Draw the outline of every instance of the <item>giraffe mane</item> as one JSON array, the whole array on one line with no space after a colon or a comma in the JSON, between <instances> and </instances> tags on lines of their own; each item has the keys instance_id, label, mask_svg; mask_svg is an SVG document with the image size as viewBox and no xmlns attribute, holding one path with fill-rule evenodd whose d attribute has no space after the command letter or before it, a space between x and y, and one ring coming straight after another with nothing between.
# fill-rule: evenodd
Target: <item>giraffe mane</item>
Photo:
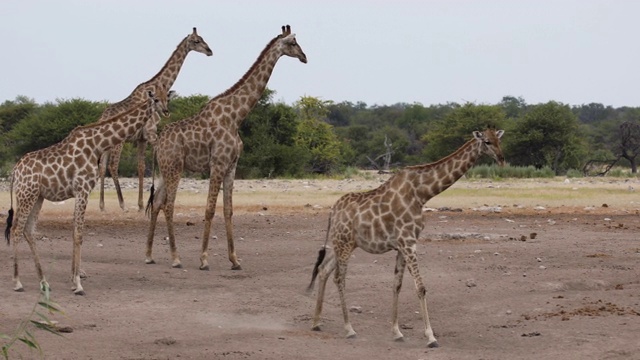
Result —
<instances>
[{"instance_id":1,"label":"giraffe mane","mask_svg":"<svg viewBox=\"0 0 640 360\"><path fill-rule=\"evenodd\" d=\"M282 33L274 38L266 45L252 65L245 73L240 80L239 79L236 83L226 90L213 98L212 100L218 99L224 97L237 90L247 79L250 75L256 68L261 61L266 55L267 51L276 43L276 41L284 37Z\"/></svg>"},{"instance_id":2,"label":"giraffe mane","mask_svg":"<svg viewBox=\"0 0 640 360\"><path fill-rule=\"evenodd\" d=\"M92 128L119 121L122 117L126 116L136 111L147 103L147 101L139 103L135 106L128 108L126 111L107 119L100 122L95 122L84 125L78 126L73 129L65 139L72 137L76 132Z\"/></svg>"},{"instance_id":3,"label":"giraffe mane","mask_svg":"<svg viewBox=\"0 0 640 360\"><path fill-rule=\"evenodd\" d=\"M137 90L139 86L146 85L150 85L150 84L158 79L160 75L167 67L174 55L185 42L189 37L191 35L187 35L176 47L176 48L172 53L160 70L149 80L145 82L140 84L136 89Z\"/></svg>"},{"instance_id":4,"label":"giraffe mane","mask_svg":"<svg viewBox=\"0 0 640 360\"><path fill-rule=\"evenodd\" d=\"M472 138L465 143L452 153L434 162L426 164L413 166L415 167L419 167L436 166L444 162L446 162L453 157L460 153L464 151L476 141L478 141L474 138Z\"/></svg>"}]
</instances>

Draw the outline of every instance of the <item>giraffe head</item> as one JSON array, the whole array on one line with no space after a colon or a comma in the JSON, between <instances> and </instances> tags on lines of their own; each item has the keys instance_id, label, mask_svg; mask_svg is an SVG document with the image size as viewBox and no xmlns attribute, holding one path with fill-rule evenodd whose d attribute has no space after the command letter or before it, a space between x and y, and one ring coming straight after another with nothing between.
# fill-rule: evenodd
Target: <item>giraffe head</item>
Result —
<instances>
[{"instance_id":1,"label":"giraffe head","mask_svg":"<svg viewBox=\"0 0 640 360\"><path fill-rule=\"evenodd\" d=\"M307 58L305 54L296 40L295 35L291 33L291 29L289 25L285 25L287 26L282 26L282 34L278 36L278 40L276 46L279 48L282 55L286 55L295 58L299 59L303 63L307 63Z\"/></svg>"},{"instance_id":2,"label":"giraffe head","mask_svg":"<svg viewBox=\"0 0 640 360\"><path fill-rule=\"evenodd\" d=\"M157 139L157 126L160 122L161 116L167 117L171 114L168 109L168 102L171 95L166 90L163 86L157 86L154 91L149 89L147 92L151 113L148 117L143 128L143 136L149 143L154 144Z\"/></svg>"},{"instance_id":3,"label":"giraffe head","mask_svg":"<svg viewBox=\"0 0 640 360\"><path fill-rule=\"evenodd\" d=\"M504 166L505 162L503 154L500 145L500 139L504 133L504 130L487 129L484 132L476 131L473 132L474 137L480 144L482 153L491 156L500 166Z\"/></svg>"},{"instance_id":4,"label":"giraffe head","mask_svg":"<svg viewBox=\"0 0 640 360\"><path fill-rule=\"evenodd\" d=\"M190 51L196 51L204 54L210 56L213 54L211 49L202 37L197 34L196 26L191 34L187 36L187 49Z\"/></svg>"}]
</instances>

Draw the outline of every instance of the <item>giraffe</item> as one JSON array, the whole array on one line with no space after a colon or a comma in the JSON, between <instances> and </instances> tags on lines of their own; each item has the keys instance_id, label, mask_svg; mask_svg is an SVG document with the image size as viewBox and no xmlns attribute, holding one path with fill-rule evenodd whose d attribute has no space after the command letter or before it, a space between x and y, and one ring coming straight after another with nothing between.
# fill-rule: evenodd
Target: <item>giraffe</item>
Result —
<instances>
[{"instance_id":1,"label":"giraffe","mask_svg":"<svg viewBox=\"0 0 640 360\"><path fill-rule=\"evenodd\" d=\"M45 199L51 201L61 201L75 197L73 240L72 274L73 290L76 295L85 295L80 279L80 260L85 211L89 195L97 180L99 159L102 153L135 134L143 132L150 142L157 141L156 128L162 114L168 117L167 102L167 95L160 86L158 94L148 90L148 98L125 112L108 120L77 127L62 141L46 148L25 154L15 165L12 172L11 194L15 188L16 211L14 220L13 197L5 232L7 243L13 238L15 291L24 291L23 286L19 279L18 264L18 245L21 235L25 237L33 255L37 273L43 285L48 287L36 249L36 244L33 238L39 213Z\"/></svg>"},{"instance_id":2,"label":"giraffe","mask_svg":"<svg viewBox=\"0 0 640 360\"><path fill-rule=\"evenodd\" d=\"M242 269L234 249L232 218L232 192L237 163L243 146L238 130L242 122L261 97L273 70L280 57L284 55L298 59L303 63L307 63L307 59L288 25L282 27L282 33L271 40L262 51L255 62L237 83L205 104L198 114L166 126L161 133L155 146L155 153L162 178L155 196L150 197L148 203L151 218L147 240L146 264L154 264L152 249L157 219L160 210L164 211L168 231L173 268L182 267L176 248L173 221L174 205L178 186L183 170L198 172L208 171L210 176L200 260L200 270L209 270L208 255L208 243L218 195L221 185L223 189L224 216L228 249L228 256L234 270Z\"/></svg>"},{"instance_id":3,"label":"giraffe","mask_svg":"<svg viewBox=\"0 0 640 360\"><path fill-rule=\"evenodd\" d=\"M212 56L212 51L202 37L198 35L195 26L193 32L183 39L179 44L168 60L158 73L149 80L138 85L128 97L116 103L110 105L105 109L98 122L107 120L125 111L131 106L143 101L147 90L162 84L167 91L171 89L189 52L194 51L202 53L208 56ZM120 157L125 142L115 145L111 150L104 153L100 162L100 209L104 212L104 183L107 166L114 182L120 207L124 210L125 206L118 176L118 169ZM139 210L143 210L143 192L145 163L144 157L147 141L144 137L126 139L137 144L138 195L138 204Z\"/></svg>"},{"instance_id":4,"label":"giraffe","mask_svg":"<svg viewBox=\"0 0 640 360\"><path fill-rule=\"evenodd\" d=\"M327 236L324 246L320 251L313 272L308 291L312 291L317 274L320 278L312 329L319 331L326 282L330 274L335 270L334 281L338 289L347 338L355 337L356 333L350 323L344 295L347 264L352 252L358 247L372 254L382 254L392 250L397 250L392 311L392 332L395 340L403 340L398 323L398 296L401 288L405 267L407 267L414 281L420 305L421 314L425 325L425 335L428 339L428 347L439 347L429 321L426 300L426 289L419 273L416 249L417 239L424 226L422 209L426 202L452 185L472 167L481 155L488 154L502 166L505 162L499 142L504 130L487 129L483 132L475 131L472 138L453 153L436 162L403 168L378 188L363 193L349 193L341 197L334 205L329 217ZM333 255L325 258L327 243L331 239L333 246Z\"/></svg>"}]
</instances>

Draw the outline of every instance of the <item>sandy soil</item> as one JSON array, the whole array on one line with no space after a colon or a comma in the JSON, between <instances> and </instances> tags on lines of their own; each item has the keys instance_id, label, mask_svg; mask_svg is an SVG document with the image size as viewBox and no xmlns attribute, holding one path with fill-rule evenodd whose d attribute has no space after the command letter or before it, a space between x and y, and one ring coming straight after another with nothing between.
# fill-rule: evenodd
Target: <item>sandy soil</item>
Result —
<instances>
[{"instance_id":1,"label":"sandy soil","mask_svg":"<svg viewBox=\"0 0 640 360\"><path fill-rule=\"evenodd\" d=\"M244 270L230 271L220 210L216 215L210 251L211 271L198 271L205 189L201 182L185 181L178 195L176 224L183 269L171 269L164 220L160 220L154 250L156 265L143 264L148 220L134 208L119 209L110 190L106 213L98 212L97 191L93 193L87 216L82 266L89 276L83 283L87 296L74 296L70 289L72 200L59 204L46 203L40 217L38 249L55 300L66 314L51 316L70 332L59 337L40 331L33 332L47 359L512 359L640 359L640 228L638 180L552 181L547 183L462 181L432 201L424 215L428 224L420 238L419 255L432 325L441 347L427 350L412 279L407 273L400 298L400 316L405 342L392 341L390 314L395 254L371 255L357 249L351 260L347 280L347 305L360 308L350 316L358 338L345 339L337 292L330 280L327 286L323 332L310 331L315 295L305 293L317 253L324 240L329 206L344 192L374 188L384 179L375 177L363 180L323 181L304 180L236 181L235 233L237 250ZM38 282L27 245L20 246L22 293L12 292L12 248L0 246L0 333L10 334L29 313L38 298ZM17 343L10 351L11 358L38 358L38 354ZM130 189L124 194L129 206L134 204L135 193ZM570 195L544 196L559 189L569 190ZM1 204L8 204L8 192L0 193Z\"/></svg>"}]
</instances>

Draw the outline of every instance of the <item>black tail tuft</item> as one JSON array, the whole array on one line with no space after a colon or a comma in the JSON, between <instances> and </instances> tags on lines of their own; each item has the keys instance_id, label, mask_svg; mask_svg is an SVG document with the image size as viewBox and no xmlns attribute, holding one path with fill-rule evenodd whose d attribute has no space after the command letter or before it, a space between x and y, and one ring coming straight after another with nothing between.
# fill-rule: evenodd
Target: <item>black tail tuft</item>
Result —
<instances>
[{"instance_id":1,"label":"black tail tuft","mask_svg":"<svg viewBox=\"0 0 640 360\"><path fill-rule=\"evenodd\" d=\"M145 214L146 216L150 216L153 210L154 195L155 189L153 183L150 189L150 194L145 210Z\"/></svg>"},{"instance_id":2,"label":"black tail tuft","mask_svg":"<svg viewBox=\"0 0 640 360\"><path fill-rule=\"evenodd\" d=\"M5 230L5 238L8 246L10 243L10 236L13 219L14 215L14 211L12 207L8 212L8 214L6 222L7 226Z\"/></svg>"},{"instance_id":3,"label":"black tail tuft","mask_svg":"<svg viewBox=\"0 0 640 360\"><path fill-rule=\"evenodd\" d=\"M326 248L324 245L320 251L319 251L317 260L313 270L312 277L310 284L307 289L307 291L308 291L312 290L317 276L319 271L319 267L322 263L326 255Z\"/></svg>"}]
</instances>

